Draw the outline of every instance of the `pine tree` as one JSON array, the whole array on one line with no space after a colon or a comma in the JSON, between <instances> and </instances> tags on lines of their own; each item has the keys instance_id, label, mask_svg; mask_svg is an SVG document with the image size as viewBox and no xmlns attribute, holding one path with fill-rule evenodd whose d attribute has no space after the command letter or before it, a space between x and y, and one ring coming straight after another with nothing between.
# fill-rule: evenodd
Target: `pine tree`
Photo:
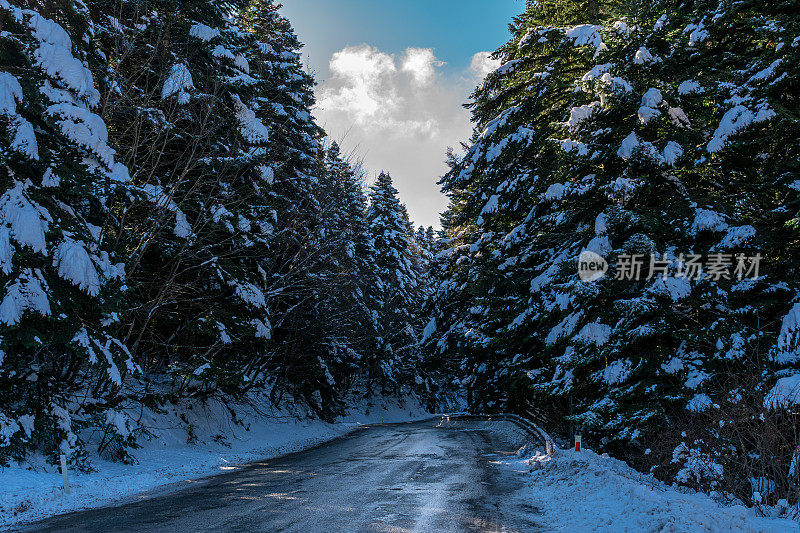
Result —
<instances>
[{"instance_id":1,"label":"pine tree","mask_svg":"<svg viewBox=\"0 0 800 533\"><path fill-rule=\"evenodd\" d=\"M313 120L310 111L314 104L312 76L304 69L300 60L301 45L287 19L278 13L279 5L269 0L258 0L251 3L243 16L245 27L259 38L259 64L264 78L271 82L261 93L262 105L260 112L270 116L265 119L275 126L269 153L275 177L271 193L277 203L276 237L264 265L274 298L271 304L272 312L281 319L274 324L275 348L270 372L275 375L279 386L275 391L284 389L294 396L307 399L312 408L326 417L339 412L337 379L333 376L341 348L335 338L343 335L341 331L331 333L325 311L336 305L332 300L336 291L330 292L330 282L339 273L331 258L337 254L335 243L347 236L338 234L339 228L330 229L329 208L342 209L325 196L328 187L323 150L319 142L323 133ZM329 229L338 235L329 235Z\"/></svg>"},{"instance_id":2,"label":"pine tree","mask_svg":"<svg viewBox=\"0 0 800 533\"><path fill-rule=\"evenodd\" d=\"M325 171L320 178L321 186L318 195L323 206L322 218L324 222L325 232L317 246L326 252L322 262L329 265L322 288L326 296L319 326L326 333L331 371L337 380L351 385L363 378L361 365L370 359L377 348L378 325L375 299L378 280L375 249L371 245L366 218L367 203L359 175L354 167L343 159L339 146L335 141L325 153ZM339 387L339 393L345 393L347 388Z\"/></svg>"},{"instance_id":3,"label":"pine tree","mask_svg":"<svg viewBox=\"0 0 800 533\"><path fill-rule=\"evenodd\" d=\"M190 387L230 393L252 386L260 372L271 334L263 276L257 269L274 227L274 208L262 192L272 178L265 154L270 140L270 129L256 114L262 79L251 76L247 53L258 48L255 39L228 20L228 4L196 2L177 4L155 0L144 5L124 4L119 12L109 13L107 3L92 3L96 20L103 21L101 38L108 71L105 87L107 120L116 131L121 154L132 169L138 201L124 209L124 221L136 230L120 237L118 244L130 258L129 281L131 288L125 336L147 372L168 372Z\"/></svg>"},{"instance_id":4,"label":"pine tree","mask_svg":"<svg viewBox=\"0 0 800 533\"><path fill-rule=\"evenodd\" d=\"M752 376L761 402L777 375L778 365L797 365L788 339L795 339L797 324L788 312L797 292L795 269L784 250L796 250L797 234L791 223L792 180L797 168L797 122L791 118L797 103L793 74L780 67L796 59L797 49L791 45L797 22L783 7L761 7L755 4L675 6L656 2L646 6L600 3L587 10L562 9L561 2L536 2L513 25L514 38L497 54L505 61L476 92L473 107L476 132L466 157L455 161L442 183L452 202L446 226L449 248L443 255L443 282L437 292L434 316L425 335L428 350L460 370L476 409L537 409L558 419L566 417L615 451L635 455L663 440L659 429L678 420L687 428L736 396L734 376ZM708 275L698 281L676 276L690 253L731 261L729 279ZM610 263L610 274L593 284L579 280L576 261L583 251L595 252ZM762 266L760 281L739 280L735 274L737 253L750 257L759 253L775 262ZM640 254L645 262L641 280L616 280L630 254ZM647 278L651 254L671 275Z\"/></svg>"},{"instance_id":5,"label":"pine tree","mask_svg":"<svg viewBox=\"0 0 800 533\"><path fill-rule=\"evenodd\" d=\"M349 394L366 384L394 392L431 385L419 375L420 304L427 294L434 230L420 231L419 242L388 175L380 179L368 209L359 166L348 164L335 144L325 151L322 131L312 118L314 79L300 61L301 43L273 0L147 0L143 2L68 1L23 10L0 0L3 48L0 52L0 211L5 221L0 227L0 323L0 465L39 449L54 458L60 449L79 461L83 444L94 438L104 459L125 460L139 433L128 413L193 399L248 403L266 394L275 403L305 404L309 411L328 418L341 413Z\"/></svg>"},{"instance_id":6,"label":"pine tree","mask_svg":"<svg viewBox=\"0 0 800 533\"><path fill-rule=\"evenodd\" d=\"M125 424L113 424L114 408L122 401L124 376L137 370L125 345L112 334L126 268L113 253L108 237L120 224L109 208L126 188L129 180L127 168L115 159L104 121L95 112L101 100L93 76L84 63L93 61L90 42L94 29L82 3L65 2L50 11L24 10L1 1L0 12L5 27L0 40L0 182L3 193L0 197L0 284L3 288L0 314L0 464L6 464L10 458L21 459L28 451L41 450L53 462L60 452L68 454L73 462L82 458L81 430L90 427L107 431L116 438L126 439Z\"/></svg>"},{"instance_id":7,"label":"pine tree","mask_svg":"<svg viewBox=\"0 0 800 533\"><path fill-rule=\"evenodd\" d=\"M418 271L414 265L412 231L405 208L398 199L398 194L388 173L382 172L371 189L367 219L371 236L371 242L377 253L376 262L380 279L378 284L379 328L380 351L377 359L371 367L372 375L381 379L385 387L389 384L394 385L405 380L409 374L416 374L414 362L418 353L418 333L416 329L416 315L420 300Z\"/></svg>"}]
</instances>

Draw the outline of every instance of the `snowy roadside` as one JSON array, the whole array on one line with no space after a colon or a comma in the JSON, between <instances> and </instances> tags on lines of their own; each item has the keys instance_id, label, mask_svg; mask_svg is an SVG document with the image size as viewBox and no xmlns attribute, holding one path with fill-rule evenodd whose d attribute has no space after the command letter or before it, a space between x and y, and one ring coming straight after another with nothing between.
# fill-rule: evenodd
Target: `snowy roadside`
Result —
<instances>
[{"instance_id":1,"label":"snowy roadside","mask_svg":"<svg viewBox=\"0 0 800 533\"><path fill-rule=\"evenodd\" d=\"M684 488L673 488L650 476L637 471L622 461L584 449L577 453L568 449L559 449L553 457L529 446L530 433L511 422L500 420L481 422L466 422L456 417L447 417L439 425L453 429L479 427L504 437L516 446L523 446L518 453L521 458L497 459L497 463L520 474L526 485L514 495L514 503L521 514L533 509L529 522L540 524L547 531L658 532L663 533L722 532L777 533L800 532L800 524L792 520L759 516L754 509L739 505L723 505L703 493ZM780 510L773 508L764 510L777 515Z\"/></svg>"},{"instance_id":2,"label":"snowy roadside","mask_svg":"<svg viewBox=\"0 0 800 533\"><path fill-rule=\"evenodd\" d=\"M522 502L537 509L536 520L548 530L554 531L709 532L783 532L800 531L798 523L786 519L758 517L754 510L741 505L723 506L702 493L679 490L664 484L652 477L638 472L621 461L586 450L577 453L571 450L561 450L553 457L537 453L533 458L505 461L506 467L522 472L530 479L516 496Z\"/></svg>"},{"instance_id":3,"label":"snowy roadside","mask_svg":"<svg viewBox=\"0 0 800 533\"><path fill-rule=\"evenodd\" d=\"M186 427L178 426L163 430L134 454L140 463L133 465L124 465L93 458L92 462L97 471L89 474L71 473L72 494L66 496L62 491L60 473L54 469L36 471L19 468L4 469L0 475L0 529L8 529L20 524L67 512L119 503L160 492L177 490L201 478L237 469L240 465L311 447L344 435L365 424L399 422L432 418L432 414L410 404L403 408L387 400L372 406L363 405L333 424L312 420L298 420L285 412L273 412L267 417L244 417L249 429L231 423L224 413L210 409L195 412L190 419L194 443L186 444ZM550 531L574 531L727 532L738 531L766 533L800 531L800 525L790 520L758 517L753 510L740 505L722 506L705 494L675 489L631 468L621 461L586 450L579 453L560 449L554 457L538 453L527 459L517 458L501 459L497 462L520 474L527 482L512 498L520 512L535 508L531 521ZM494 421L484 423L485 429L503 435L511 442L525 443L525 432L510 422ZM463 424L454 418L441 424L456 430Z\"/></svg>"},{"instance_id":4,"label":"snowy roadside","mask_svg":"<svg viewBox=\"0 0 800 533\"><path fill-rule=\"evenodd\" d=\"M252 415L244 417L244 427L232 423L222 410L208 409L191 413L191 443L187 443L186 425L163 419L164 426L153 439L142 443L143 447L133 452L139 464L128 465L92 458L93 473L70 472L71 495L63 494L61 473L54 467L43 466L34 470L18 467L0 469L0 530L21 524L72 511L99 507L127 501L155 489L168 491L180 489L195 480L236 469L240 465L309 448L344 435L365 424L399 422L431 418L432 414L408 400L405 408L385 399L369 406L364 405L351 409L350 414L332 423L315 420L299 420L288 412L273 411L267 417ZM179 414L185 419L187 411Z\"/></svg>"}]
</instances>

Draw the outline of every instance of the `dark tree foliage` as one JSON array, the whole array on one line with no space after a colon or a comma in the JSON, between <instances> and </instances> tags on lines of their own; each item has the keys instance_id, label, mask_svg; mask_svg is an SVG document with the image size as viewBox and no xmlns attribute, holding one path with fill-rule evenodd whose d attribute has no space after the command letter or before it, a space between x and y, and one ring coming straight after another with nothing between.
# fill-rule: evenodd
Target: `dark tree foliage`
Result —
<instances>
[{"instance_id":1,"label":"dark tree foliage","mask_svg":"<svg viewBox=\"0 0 800 533\"><path fill-rule=\"evenodd\" d=\"M323 132L312 116L314 80L300 60L301 43L273 0L213 0L93 0L16 6L0 1L0 186L0 282L0 464L40 449L54 459L63 450L76 462L88 442L99 445L101 455L121 461L142 431L133 417L144 408L156 411L167 402L198 401L249 402L256 394L278 405L298 404L327 419L341 413L351 395L371 390L406 394L427 389L414 368L418 359L419 304L426 290L429 232L420 246L395 192L366 199L360 166L346 161L336 143L325 149ZM388 241L379 233L385 221L399 232ZM382 272L394 264L403 279ZM389 253L397 264L384 262Z\"/></svg>"},{"instance_id":2,"label":"dark tree foliage","mask_svg":"<svg viewBox=\"0 0 800 533\"><path fill-rule=\"evenodd\" d=\"M698 457L712 464L736 465L758 450L759 434L721 436L727 410L753 400L751 416L783 417L791 403L781 391L797 380L799 328L797 190L799 144L797 63L800 50L797 12L789 3L727 2L573 2L535 1L512 25L513 39L495 54L503 63L478 88L471 103L476 131L465 157L450 159L451 170L440 181L452 204L444 220L446 250L439 254L435 268L439 281L425 338L427 356L456 377L475 410L514 410L579 428L610 450L690 484L713 479L718 471L688 471ZM586 250L601 256L611 267L605 278L587 283L578 276L577 260ZM783 495L797 437L786 423L784 444L773 450L781 467ZM633 253L644 260L640 279L620 279ZM703 255L704 276L682 276L692 254ZM761 254L760 277L754 281L749 258L740 272L739 254L748 258ZM665 269L649 277L651 256ZM744 381L757 392L742 401ZM664 443L663 429L669 425L676 436ZM714 260L727 266L714 270Z\"/></svg>"}]
</instances>

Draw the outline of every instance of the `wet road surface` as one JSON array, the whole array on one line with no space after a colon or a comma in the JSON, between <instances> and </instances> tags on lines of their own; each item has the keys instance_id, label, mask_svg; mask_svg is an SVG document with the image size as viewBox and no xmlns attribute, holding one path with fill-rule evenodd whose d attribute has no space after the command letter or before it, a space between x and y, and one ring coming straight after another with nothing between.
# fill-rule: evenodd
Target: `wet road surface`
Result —
<instances>
[{"instance_id":1,"label":"wet road surface","mask_svg":"<svg viewBox=\"0 0 800 533\"><path fill-rule=\"evenodd\" d=\"M113 507L67 514L29 526L22 531L103 533L110 532L318 532L351 531L379 532L500 531L509 532L542 530L536 520L536 510L512 496L523 484L524 474L496 463L513 452L515 446L476 424L465 423L452 427L439 427L435 421L371 426L343 438L310 450L252 464L235 471L195 482L188 488Z\"/></svg>"}]
</instances>

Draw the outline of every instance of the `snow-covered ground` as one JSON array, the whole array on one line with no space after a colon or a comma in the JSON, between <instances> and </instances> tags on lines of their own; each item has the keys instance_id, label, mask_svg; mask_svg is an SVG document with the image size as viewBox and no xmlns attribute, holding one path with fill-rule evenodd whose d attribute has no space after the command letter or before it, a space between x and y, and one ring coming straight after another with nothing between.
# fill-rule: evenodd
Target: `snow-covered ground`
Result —
<instances>
[{"instance_id":1,"label":"snow-covered ground","mask_svg":"<svg viewBox=\"0 0 800 533\"><path fill-rule=\"evenodd\" d=\"M741 505L723 506L704 494L676 489L634 470L621 461L589 451L560 450L553 457L538 453L531 458L507 461L507 467L526 472L530 479L516 496L522 502L537 509L537 517L547 530L558 531L671 532L785 532L800 531L798 523L787 519L759 517L756 512Z\"/></svg>"},{"instance_id":2,"label":"snow-covered ground","mask_svg":"<svg viewBox=\"0 0 800 533\"><path fill-rule=\"evenodd\" d=\"M315 420L299 420L295 413L273 410L267 413L237 412L237 416L245 422L241 425L232 423L229 412L221 405L190 409L171 410L165 414L153 416L149 425L156 437L142 443L143 447L132 452L139 464L128 465L106 461L94 456L90 461L96 472L86 474L73 471L69 473L71 494L66 495L62 488L62 478L59 470L40 460L38 468L14 467L0 470L0 530L19 524L71 511L103 506L129 500L141 493L160 488L171 490L181 487L188 481L232 470L243 464L305 449L346 434L364 424L425 419L432 416L411 399L403 401L403 408L396 399L361 403L347 415L333 424ZM189 435L187 421L191 424L191 439Z\"/></svg>"},{"instance_id":3,"label":"snow-covered ground","mask_svg":"<svg viewBox=\"0 0 800 533\"><path fill-rule=\"evenodd\" d=\"M92 459L96 472L85 474L70 472L72 493L66 496L61 489L61 475L55 468L9 468L0 472L0 529L70 511L108 505L137 498L146 491L173 491L196 479L235 469L240 465L310 447L343 435L364 424L428 419L433 416L409 400L402 406L389 400L372 405L362 404L334 424L313 420L302 420L287 412L236 414L247 422L243 425L232 424L223 407L168 412L155 420L166 424L155 437L134 453L139 464L127 465ZM800 532L800 524L791 520L758 516L754 510L740 505L722 505L704 494L668 486L647 475L637 472L621 461L589 451L558 450L552 457L523 447L518 458L497 458L498 463L520 474L525 483L505 505L517 509L519 513L532 513L531 521L549 531L748 532ZM520 429L508 422L486 422L485 428L513 443L523 443L525 438ZM438 425L458 430L464 424L455 419ZM187 420L192 429L192 443L187 444Z\"/></svg>"}]
</instances>

